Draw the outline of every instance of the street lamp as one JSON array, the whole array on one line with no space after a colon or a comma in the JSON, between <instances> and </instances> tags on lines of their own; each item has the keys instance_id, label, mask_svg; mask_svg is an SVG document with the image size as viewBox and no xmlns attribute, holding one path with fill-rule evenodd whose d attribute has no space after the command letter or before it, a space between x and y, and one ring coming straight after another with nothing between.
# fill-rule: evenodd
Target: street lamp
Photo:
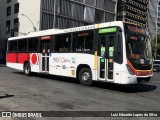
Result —
<instances>
[{"instance_id":1,"label":"street lamp","mask_svg":"<svg viewBox=\"0 0 160 120\"><path fill-rule=\"evenodd\" d=\"M37 30L32 21L29 17L24 14L20 14L23 16L27 18L31 23L35 32L37 31L35 30Z\"/></svg>"}]
</instances>

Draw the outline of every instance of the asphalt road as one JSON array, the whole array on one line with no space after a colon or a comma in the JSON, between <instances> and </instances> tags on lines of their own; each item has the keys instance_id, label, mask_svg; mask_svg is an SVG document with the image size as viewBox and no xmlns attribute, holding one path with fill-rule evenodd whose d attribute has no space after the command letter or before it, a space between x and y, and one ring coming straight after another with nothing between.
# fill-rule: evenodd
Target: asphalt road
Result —
<instances>
[{"instance_id":1,"label":"asphalt road","mask_svg":"<svg viewBox=\"0 0 160 120\"><path fill-rule=\"evenodd\" d=\"M20 71L5 67L0 65L0 111L160 111L160 73L155 73L152 79L149 83L145 84L137 85L120 85L105 83L97 82L92 85L94 86L88 87L80 85L78 81L74 79L67 78L48 75L35 74L30 77L25 75ZM97 118L75 118L71 117L70 119L93 119L97 120ZM108 119L121 120L122 118L98 118L99 119ZM157 120L157 118L144 118L150 120L154 119ZM143 118L132 118L136 120L139 119L141 120ZM39 120L39 118L31 118L34 120ZM123 118L123 119L127 120L131 118ZM19 118L9 118L12 119L21 119ZM63 119L61 118L53 118L56 119ZM70 118L62 118L64 119L68 119ZM52 117L48 119L53 119Z\"/></svg>"}]
</instances>

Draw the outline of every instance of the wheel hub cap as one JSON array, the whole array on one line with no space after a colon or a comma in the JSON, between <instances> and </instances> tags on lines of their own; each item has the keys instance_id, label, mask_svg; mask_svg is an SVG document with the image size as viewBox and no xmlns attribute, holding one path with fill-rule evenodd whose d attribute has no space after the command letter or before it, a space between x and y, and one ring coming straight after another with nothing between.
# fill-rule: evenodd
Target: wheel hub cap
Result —
<instances>
[{"instance_id":1,"label":"wheel hub cap","mask_svg":"<svg viewBox=\"0 0 160 120\"><path fill-rule=\"evenodd\" d=\"M88 72L84 72L82 76L82 80L86 82L90 79L90 74Z\"/></svg>"}]
</instances>

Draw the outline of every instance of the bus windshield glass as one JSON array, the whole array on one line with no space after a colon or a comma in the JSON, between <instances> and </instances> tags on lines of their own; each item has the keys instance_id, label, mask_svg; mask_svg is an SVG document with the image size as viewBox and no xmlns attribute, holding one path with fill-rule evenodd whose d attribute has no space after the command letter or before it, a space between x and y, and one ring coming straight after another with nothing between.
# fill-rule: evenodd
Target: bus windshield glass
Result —
<instances>
[{"instance_id":1,"label":"bus windshield glass","mask_svg":"<svg viewBox=\"0 0 160 120\"><path fill-rule=\"evenodd\" d=\"M126 51L128 60L130 61L133 66L137 69L142 69L146 66L147 68L145 69L151 69L152 59L151 47L150 40L145 30L139 27L127 24L125 24L125 28L126 42Z\"/></svg>"}]
</instances>

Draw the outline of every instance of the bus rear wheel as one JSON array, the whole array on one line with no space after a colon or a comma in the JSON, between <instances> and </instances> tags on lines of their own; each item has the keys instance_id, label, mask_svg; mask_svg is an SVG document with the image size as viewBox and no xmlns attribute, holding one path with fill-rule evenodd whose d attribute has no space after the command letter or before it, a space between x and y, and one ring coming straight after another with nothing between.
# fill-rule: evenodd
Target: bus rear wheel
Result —
<instances>
[{"instance_id":1,"label":"bus rear wheel","mask_svg":"<svg viewBox=\"0 0 160 120\"><path fill-rule=\"evenodd\" d=\"M92 78L92 74L90 69L86 68L82 68L79 73L79 80L82 85L89 86L93 83Z\"/></svg>"},{"instance_id":2,"label":"bus rear wheel","mask_svg":"<svg viewBox=\"0 0 160 120\"><path fill-rule=\"evenodd\" d=\"M26 63L24 66L24 74L28 76L32 75L31 74L31 68L29 63Z\"/></svg>"}]
</instances>

